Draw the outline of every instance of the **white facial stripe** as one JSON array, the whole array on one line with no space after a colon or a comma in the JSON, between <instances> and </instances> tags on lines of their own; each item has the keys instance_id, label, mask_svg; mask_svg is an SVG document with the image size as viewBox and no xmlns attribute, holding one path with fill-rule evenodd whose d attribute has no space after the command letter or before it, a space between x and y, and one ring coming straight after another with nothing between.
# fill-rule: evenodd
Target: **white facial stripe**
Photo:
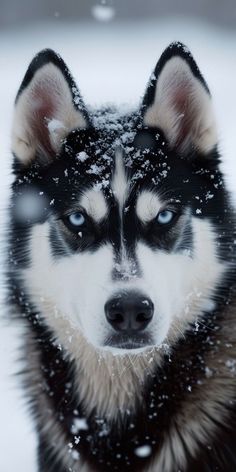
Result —
<instances>
[{"instance_id":1,"label":"white facial stripe","mask_svg":"<svg viewBox=\"0 0 236 472\"><path fill-rule=\"evenodd\" d=\"M93 189L90 189L82 195L79 204L86 210L87 214L93 218L97 223L107 216L107 212L108 210L106 201L104 196L102 192L101 191L97 191Z\"/></svg>"},{"instance_id":2,"label":"white facial stripe","mask_svg":"<svg viewBox=\"0 0 236 472\"><path fill-rule=\"evenodd\" d=\"M163 205L157 195L156 196L153 192L147 191L145 191L141 193L141 194L138 198L136 208L137 215L139 219L145 223L152 220L154 218L155 218Z\"/></svg>"},{"instance_id":3,"label":"white facial stripe","mask_svg":"<svg viewBox=\"0 0 236 472\"><path fill-rule=\"evenodd\" d=\"M122 153L121 149L116 151L115 169L115 173L113 178L112 185L111 185L114 196L117 201L119 205L120 210L120 214L122 214L124 204L127 198L129 185L125 171Z\"/></svg>"}]
</instances>

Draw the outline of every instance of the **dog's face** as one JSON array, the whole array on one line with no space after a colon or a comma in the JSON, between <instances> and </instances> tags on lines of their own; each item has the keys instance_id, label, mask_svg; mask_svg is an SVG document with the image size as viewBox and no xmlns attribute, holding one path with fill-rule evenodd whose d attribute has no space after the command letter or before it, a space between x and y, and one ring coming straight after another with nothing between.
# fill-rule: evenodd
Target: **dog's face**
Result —
<instances>
[{"instance_id":1,"label":"dog's face","mask_svg":"<svg viewBox=\"0 0 236 472\"><path fill-rule=\"evenodd\" d=\"M27 295L39 313L60 337L61 318L69 333L80 333L97 348L120 353L171 343L183 335L189 324L199 321L203 313L212 308L214 292L225 270L216 241L216 230L224 203L221 176L218 170L216 150L216 136L209 92L192 58L184 48L177 44L170 46L163 54L150 81L140 112L129 116L120 116L114 109L88 114L75 85L62 60L50 51L44 51L35 58L26 75L17 98L13 134L13 149L16 159L17 178L14 185L13 206L14 229L20 242L14 242L17 271Z\"/></svg>"}]
</instances>

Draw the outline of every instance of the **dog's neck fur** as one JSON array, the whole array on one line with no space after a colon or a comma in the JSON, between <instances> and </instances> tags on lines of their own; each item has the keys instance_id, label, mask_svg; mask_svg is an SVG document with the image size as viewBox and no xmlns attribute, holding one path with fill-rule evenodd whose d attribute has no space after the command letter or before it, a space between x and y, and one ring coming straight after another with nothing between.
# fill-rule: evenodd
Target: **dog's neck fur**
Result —
<instances>
[{"instance_id":1,"label":"dog's neck fur","mask_svg":"<svg viewBox=\"0 0 236 472\"><path fill-rule=\"evenodd\" d=\"M150 472L172 472L174 465L184 463L188 454L195 456L198 450L198 444L204 444L206 433L208 438L217 437L217 430L222 428L231 411L234 422L236 341L235 322L236 290L233 286L230 292L224 293L218 310L204 318L197 333L191 332L173 348L173 352L168 355L161 355L157 350L135 357L115 357L108 353L104 356L99 356L97 351L88 344L82 336L73 339L72 352L77 344L76 358L71 361L72 356L62 350L59 342L53 339L41 316L36 314L28 301L15 294L14 300L20 300L16 307L29 323L29 329L34 331L34 338L30 335L31 342L26 345L29 350L26 355L34 370L38 373L33 384L29 371L27 385L35 405L40 403L42 418L37 418L39 431L44 431L45 423L55 432L56 444L56 452L63 462L67 459L63 437L73 442L72 426L78 417L88 422L88 431L79 431L82 456L89 461L89 470L104 471L96 461L103 460L103 451L107 450L107 441L112 444L113 452L112 464L118 465L119 447L123 448L140 471L150 469L143 469L144 462L132 456L136 444L134 438L138 445L145 444L146 437L150 438L147 443L153 445L151 458L158 456L158 461ZM69 336L64 324L65 320L61 319L60 333L64 332L68 342ZM119 427L123 432L122 446L117 447L116 442L120 439ZM97 451L90 465L91 450ZM94 437L94 443L89 443L89 437ZM233 426L229 422L229 435ZM175 450L172 449L172 441L175 441ZM104 433L107 427L109 432L108 436ZM222 317L222 304L225 309ZM184 422L188 415L188 423ZM130 431L130 424L134 429ZM183 444L187 446L187 453Z\"/></svg>"},{"instance_id":2,"label":"dog's neck fur","mask_svg":"<svg viewBox=\"0 0 236 472\"><path fill-rule=\"evenodd\" d=\"M228 413L228 407L234 408L234 374L232 369L234 365L236 344L234 324L235 324L234 307L235 303L231 302L223 319L218 312L209 315L208 323L201 326L197 334L191 333L178 346L170 356L163 356L163 370L160 365L161 356L157 351L135 358L124 357L120 364L120 357L108 356L99 357L96 351L81 337L76 361L72 370L70 362L63 366L63 354L58 346L49 339L40 347L44 353L40 361L48 367L47 371L42 370L46 379L42 394L47 396L52 386L53 396L46 401L49 405L54 402L54 408L59 418L63 418L61 425L67 437L72 439L71 428L77 416L88 421L88 431L82 432L80 446L86 457L91 447L97 451L93 460L103 460L103 451L109 438L113 447L114 464L117 464L115 456L119 454L119 447L115 444L119 437L119 418L130 418L123 432L124 443L122 445L128 456L132 457L132 450L135 446L134 438L141 444L145 443L145 434L149 436L154 451L159 452L159 459L155 471L173 470L173 464L184 463L186 455L183 443L185 443L190 453L194 455L198 449L198 442L204 442L206 431L209 437L214 437L217 428L224 423ZM57 361L62 365L55 377L50 380L50 372L56 370ZM189 412L189 422L185 425L186 408ZM170 423L169 417L171 411L176 423ZM172 450L171 441L175 438L176 448ZM193 372L192 368L194 359L198 361ZM89 441L91 433L94 441L92 446ZM205 398L206 384L208 385L208 396ZM128 424L133 424L134 432L129 429ZM216 363L220 353L221 364ZM63 388L69 384L66 395ZM225 351L225 340L227 340L227 351ZM226 387L224 378L229 379ZM100 466L94 470L104 470ZM143 470L140 462L139 471ZM69 385L72 378L73 387ZM110 434L105 433L107 427ZM202 340L199 346L199 336ZM158 414L158 428L156 422ZM191 435L195 430L195 437ZM123 373L120 369L123 364ZM52 359L51 365L48 359Z\"/></svg>"},{"instance_id":3,"label":"dog's neck fur","mask_svg":"<svg viewBox=\"0 0 236 472\"><path fill-rule=\"evenodd\" d=\"M66 357L74 366L74 388L77 400L82 403L85 415L95 414L112 421L124 417L127 413L132 414L142 405L147 385L151 383L157 371L161 371L163 363L175 361L167 345L149 348L137 354L131 354L115 355L111 352L97 349L89 343L78 329L72 327L65 316L57 311L57 323L55 332L55 309L49 300L44 299L41 308L41 313L47 313L47 321L46 325L50 330L52 324L52 331L57 336L53 340L53 344L60 347L64 346ZM171 342L172 347L178 347L180 332L173 326L167 337ZM223 299L224 303L228 296L225 291ZM39 319L44 323L43 315L39 315ZM195 314L192 318L192 322L197 319ZM208 313L210 324L212 314ZM194 329L190 325L190 330Z\"/></svg>"},{"instance_id":4,"label":"dog's neck fur","mask_svg":"<svg viewBox=\"0 0 236 472\"><path fill-rule=\"evenodd\" d=\"M93 408L98 414L111 419L121 416L134 411L142 401L143 393L146 383L152 376L154 371L161 362L163 356L157 349L153 348L139 354L125 354L121 356L116 356L108 352L101 354L97 351L83 339L81 339L80 348L81 354L77 364L77 376L79 380L78 392L89 414Z\"/></svg>"},{"instance_id":5,"label":"dog's neck fur","mask_svg":"<svg viewBox=\"0 0 236 472\"><path fill-rule=\"evenodd\" d=\"M57 330L59 345L66 346L67 352L69 357L75 365L75 387L79 399L83 404L88 414L94 411L99 415L114 419L118 416L122 416L128 412L135 410L142 398L144 386L157 367L161 365L164 349L150 348L138 354L132 354L126 353L122 356L114 354L108 351L98 350L89 343L86 340L79 330L74 330L68 323L66 317L61 316L57 324ZM47 302L47 310L50 305Z\"/></svg>"}]
</instances>

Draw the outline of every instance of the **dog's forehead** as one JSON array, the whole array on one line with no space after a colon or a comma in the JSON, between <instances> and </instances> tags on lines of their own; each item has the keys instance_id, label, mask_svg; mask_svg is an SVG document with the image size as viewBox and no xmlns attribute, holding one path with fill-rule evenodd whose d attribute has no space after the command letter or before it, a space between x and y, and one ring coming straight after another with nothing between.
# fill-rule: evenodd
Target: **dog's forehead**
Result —
<instances>
[{"instance_id":1,"label":"dog's forehead","mask_svg":"<svg viewBox=\"0 0 236 472\"><path fill-rule=\"evenodd\" d=\"M94 127L85 131L75 130L65 142L64 151L64 162L68 164L68 169L70 178L67 183L74 183L71 188L75 188L76 199L94 219L100 220L109 215L110 202L115 200L121 213L125 209L125 204L131 195L135 195L131 202L139 209L140 215L144 215L144 208L146 204L156 210L160 205L157 199L153 199L153 195L158 193L163 183L166 184L170 173L170 160L167 144L161 131L154 129L147 129L137 126L137 119L133 116L120 116L115 112L97 113ZM135 200L144 193L139 203Z\"/></svg>"},{"instance_id":2,"label":"dog's forehead","mask_svg":"<svg viewBox=\"0 0 236 472\"><path fill-rule=\"evenodd\" d=\"M128 162L127 166L127 155L125 155L123 148L117 147L114 152L114 156L112 162L112 170L107 181L107 174L104 182L100 174L101 181L97 180L84 190L80 197L79 203L86 211L92 217L99 222L108 215L111 208L110 202L116 202L120 215L127 209L127 201L129 209L134 206L138 217L144 221L151 220L157 213L161 206L161 200L158 196L157 189L154 189L153 181L153 172L149 173L146 166L132 168ZM132 195L135 195L130 204ZM138 188L138 192L134 191Z\"/></svg>"}]
</instances>

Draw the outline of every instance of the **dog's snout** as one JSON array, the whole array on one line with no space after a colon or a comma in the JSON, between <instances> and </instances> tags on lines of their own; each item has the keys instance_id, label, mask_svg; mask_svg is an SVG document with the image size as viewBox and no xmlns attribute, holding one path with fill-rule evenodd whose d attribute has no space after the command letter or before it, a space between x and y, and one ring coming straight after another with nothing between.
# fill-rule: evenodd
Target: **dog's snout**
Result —
<instances>
[{"instance_id":1,"label":"dog's snout","mask_svg":"<svg viewBox=\"0 0 236 472\"><path fill-rule=\"evenodd\" d=\"M145 329L152 319L154 311L154 306L152 302L149 298L139 294L131 292L119 295L111 299L106 303L105 308L105 313L107 320L116 331L123 332L131 334L135 332L143 331Z\"/></svg>"}]
</instances>

